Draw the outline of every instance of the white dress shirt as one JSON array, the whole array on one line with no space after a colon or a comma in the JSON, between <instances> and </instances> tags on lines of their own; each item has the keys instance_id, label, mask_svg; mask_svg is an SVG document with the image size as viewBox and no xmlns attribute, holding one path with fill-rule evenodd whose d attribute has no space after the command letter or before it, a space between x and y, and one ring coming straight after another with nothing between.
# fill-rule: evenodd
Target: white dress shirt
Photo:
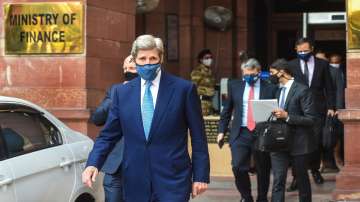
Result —
<instances>
[{"instance_id":1,"label":"white dress shirt","mask_svg":"<svg viewBox=\"0 0 360 202\"><path fill-rule=\"evenodd\" d=\"M152 86L151 84L150 90L152 94L153 100L154 109L155 109L157 97L159 89L161 75L161 71L160 69L157 75L153 81L152 82ZM146 80L145 80L141 78L141 106L142 108L144 93L145 93L146 85Z\"/></svg>"},{"instance_id":2,"label":"white dress shirt","mask_svg":"<svg viewBox=\"0 0 360 202\"><path fill-rule=\"evenodd\" d=\"M244 90L243 96L242 113L242 122L241 126L243 127L247 127L247 123L248 105L248 101L250 89L250 85L246 82L245 82L246 84ZM260 79L258 79L254 85L254 100L259 100L260 96Z\"/></svg>"},{"instance_id":3,"label":"white dress shirt","mask_svg":"<svg viewBox=\"0 0 360 202\"><path fill-rule=\"evenodd\" d=\"M281 86L281 87L285 87L286 89L285 88L285 92L284 103L285 101L284 105L286 102L286 100L291 87L294 82L294 79L293 78L286 83L286 84ZM279 108L280 106L281 103L280 103L283 98L284 94L283 96L283 92L282 90L279 98Z\"/></svg>"},{"instance_id":4,"label":"white dress shirt","mask_svg":"<svg viewBox=\"0 0 360 202\"><path fill-rule=\"evenodd\" d=\"M311 56L307 62L309 73L309 83L308 85L310 88L312 80L314 72L315 65L315 61L314 56ZM305 71L305 61L301 60L300 59L301 69L301 70L304 75Z\"/></svg>"}]
</instances>

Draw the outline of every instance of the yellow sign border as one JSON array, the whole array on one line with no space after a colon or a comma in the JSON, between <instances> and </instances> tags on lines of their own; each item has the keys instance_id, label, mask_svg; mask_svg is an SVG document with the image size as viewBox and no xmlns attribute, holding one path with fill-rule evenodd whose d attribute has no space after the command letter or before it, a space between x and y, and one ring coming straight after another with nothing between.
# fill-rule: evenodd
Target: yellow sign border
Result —
<instances>
[{"instance_id":1,"label":"yellow sign border","mask_svg":"<svg viewBox=\"0 0 360 202\"><path fill-rule=\"evenodd\" d=\"M5 55L48 55L71 54L83 54L85 50L85 7L82 1L73 1L71 2L35 2L13 3L3 3L4 18L3 21L3 29L5 34L4 39ZM43 32L47 31L58 30L63 29L63 30L72 31L73 35L72 34L67 37L65 42L42 42L30 44L31 43L21 43L19 40L18 46L22 46L22 48L15 47L14 49L9 48L9 44L16 44L17 41L13 37L9 36L11 30L8 17L11 8L18 8L22 6L27 7L32 6L37 7L36 12L40 13L41 8L37 8L41 6L45 9L50 7L51 8L58 9L54 12L47 12L47 10L41 11L43 13L58 13L63 14L67 12L61 12L61 9L69 9L75 7L79 8L74 12L80 15L80 21L76 22L78 25L62 25L62 27L59 25L51 25L57 27L53 28L45 27L48 25L39 25L36 30ZM27 27L29 32L33 32L33 25ZM16 28L11 29L22 29L22 26L16 26ZM68 40L69 39L77 39L72 41ZM28 14L34 14L29 12ZM71 26L72 30L69 28Z\"/></svg>"}]
</instances>

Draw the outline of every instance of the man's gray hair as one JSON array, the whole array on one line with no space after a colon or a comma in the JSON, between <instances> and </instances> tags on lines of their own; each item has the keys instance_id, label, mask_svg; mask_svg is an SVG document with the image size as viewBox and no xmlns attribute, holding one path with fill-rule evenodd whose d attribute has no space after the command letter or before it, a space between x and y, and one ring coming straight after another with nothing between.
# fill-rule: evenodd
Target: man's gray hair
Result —
<instances>
[{"instance_id":1,"label":"man's gray hair","mask_svg":"<svg viewBox=\"0 0 360 202\"><path fill-rule=\"evenodd\" d=\"M261 69L261 65L260 65L259 61L254 58L250 58L247 60L243 63L242 62L241 68L246 69L253 69L258 68L256 69Z\"/></svg>"},{"instance_id":2,"label":"man's gray hair","mask_svg":"<svg viewBox=\"0 0 360 202\"><path fill-rule=\"evenodd\" d=\"M140 50L146 50L157 49L160 58L160 62L163 62L164 46L162 40L151 35L141 35L136 38L132 45L131 56L132 54L133 58L136 58L139 51Z\"/></svg>"}]
</instances>

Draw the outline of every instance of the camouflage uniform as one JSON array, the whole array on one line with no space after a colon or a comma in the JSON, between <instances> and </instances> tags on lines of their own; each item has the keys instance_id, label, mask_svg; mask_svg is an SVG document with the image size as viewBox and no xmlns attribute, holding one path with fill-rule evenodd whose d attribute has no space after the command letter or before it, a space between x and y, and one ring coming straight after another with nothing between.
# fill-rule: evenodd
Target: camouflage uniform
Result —
<instances>
[{"instance_id":1,"label":"camouflage uniform","mask_svg":"<svg viewBox=\"0 0 360 202\"><path fill-rule=\"evenodd\" d=\"M202 64L199 64L191 73L191 79L197 86L198 93L200 97L201 101L202 112L204 116L208 115L212 113L212 102L211 98L214 96L215 79L212 74L212 72L209 68Z\"/></svg>"}]
</instances>

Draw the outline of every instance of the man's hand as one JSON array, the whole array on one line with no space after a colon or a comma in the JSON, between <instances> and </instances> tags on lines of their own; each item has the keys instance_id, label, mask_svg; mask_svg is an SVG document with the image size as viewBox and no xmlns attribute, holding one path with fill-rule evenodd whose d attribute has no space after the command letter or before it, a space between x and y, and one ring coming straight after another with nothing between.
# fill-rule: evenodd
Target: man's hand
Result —
<instances>
[{"instance_id":1,"label":"man's hand","mask_svg":"<svg viewBox=\"0 0 360 202\"><path fill-rule=\"evenodd\" d=\"M335 115L335 111L330 109L329 109L327 113L327 115L333 117Z\"/></svg>"},{"instance_id":2,"label":"man's hand","mask_svg":"<svg viewBox=\"0 0 360 202\"><path fill-rule=\"evenodd\" d=\"M224 137L224 133L219 133L217 137L217 142L219 145L219 143Z\"/></svg>"},{"instance_id":3,"label":"man's hand","mask_svg":"<svg viewBox=\"0 0 360 202\"><path fill-rule=\"evenodd\" d=\"M194 198L199 195L206 191L208 187L208 184L207 183L195 182L192 185L192 198Z\"/></svg>"},{"instance_id":4,"label":"man's hand","mask_svg":"<svg viewBox=\"0 0 360 202\"><path fill-rule=\"evenodd\" d=\"M97 168L93 166L89 166L83 171L82 176L82 182L87 186L91 188L92 188L92 183L96 181L96 178L99 172Z\"/></svg>"},{"instance_id":5,"label":"man's hand","mask_svg":"<svg viewBox=\"0 0 360 202\"><path fill-rule=\"evenodd\" d=\"M288 112L287 112L282 109L277 109L273 111L274 114L276 118L285 119L288 117Z\"/></svg>"}]
</instances>

